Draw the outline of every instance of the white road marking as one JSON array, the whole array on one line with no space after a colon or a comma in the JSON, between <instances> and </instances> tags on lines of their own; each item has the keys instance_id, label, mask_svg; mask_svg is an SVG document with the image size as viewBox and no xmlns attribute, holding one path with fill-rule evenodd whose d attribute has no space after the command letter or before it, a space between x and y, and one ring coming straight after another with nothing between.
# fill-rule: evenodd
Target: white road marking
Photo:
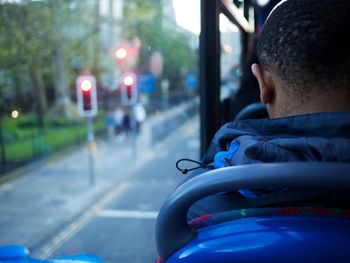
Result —
<instances>
[{"instance_id":1,"label":"white road marking","mask_svg":"<svg viewBox=\"0 0 350 263\"><path fill-rule=\"evenodd\" d=\"M80 217L69 225L52 240L45 246L42 249L36 256L41 259L45 259L51 256L61 245L75 234L85 226L96 214L100 210L118 196L126 189L129 183L125 181L118 185L115 189L111 191L105 196L99 202L94 205L88 210Z\"/></svg>"},{"instance_id":2,"label":"white road marking","mask_svg":"<svg viewBox=\"0 0 350 263\"><path fill-rule=\"evenodd\" d=\"M2 185L0 185L0 191L7 191L13 189L13 184L11 183L5 183Z\"/></svg>"},{"instance_id":3,"label":"white road marking","mask_svg":"<svg viewBox=\"0 0 350 263\"><path fill-rule=\"evenodd\" d=\"M159 213L155 211L111 210L102 210L102 209L121 194L128 186L130 183L125 181L120 184L97 203L94 205L77 219L70 224L61 232L46 245L37 253L32 255L41 259L47 259L69 239L82 229L86 225L87 225L94 216L104 217L125 218L155 219ZM180 127L179 131L173 133L159 144L161 148L170 140L174 137L184 132L190 134L196 131L199 127L189 127L185 125ZM159 152L150 150L147 155L145 153L143 156L142 161L138 167L142 166L150 160L156 155L158 156Z\"/></svg>"},{"instance_id":4,"label":"white road marking","mask_svg":"<svg viewBox=\"0 0 350 263\"><path fill-rule=\"evenodd\" d=\"M133 210L102 210L96 213L98 217L113 218L127 218L146 219L156 219L158 215L158 212L156 211L143 211L137 210L139 211Z\"/></svg>"}]
</instances>

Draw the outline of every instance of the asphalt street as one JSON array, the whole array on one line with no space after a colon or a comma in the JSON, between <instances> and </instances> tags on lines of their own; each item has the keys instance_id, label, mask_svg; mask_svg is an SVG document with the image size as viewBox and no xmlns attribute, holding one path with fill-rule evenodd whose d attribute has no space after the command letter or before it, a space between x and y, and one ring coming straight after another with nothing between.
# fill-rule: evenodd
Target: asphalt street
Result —
<instances>
[{"instance_id":1,"label":"asphalt street","mask_svg":"<svg viewBox=\"0 0 350 263\"><path fill-rule=\"evenodd\" d=\"M175 162L181 158L199 159L199 121L196 116L186 121L179 128L172 130L170 135L160 142L155 144L151 133L152 121L146 122L141 135L136 138L98 140L94 160L94 185L89 172L89 154L87 148L79 148L51 158L25 170L25 175L0 186L0 245L11 244L22 244L30 249L32 256L40 258L56 258L65 255L84 253L96 255L106 262L154 262L156 255L154 239L154 224L159 209L162 203L183 176L175 167Z\"/></svg>"}]
</instances>

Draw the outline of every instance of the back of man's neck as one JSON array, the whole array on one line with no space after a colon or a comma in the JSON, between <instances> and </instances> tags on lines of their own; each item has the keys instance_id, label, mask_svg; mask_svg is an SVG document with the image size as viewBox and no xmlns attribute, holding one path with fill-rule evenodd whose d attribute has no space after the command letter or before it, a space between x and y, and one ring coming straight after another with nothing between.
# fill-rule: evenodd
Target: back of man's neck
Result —
<instances>
[{"instance_id":1,"label":"back of man's neck","mask_svg":"<svg viewBox=\"0 0 350 263\"><path fill-rule=\"evenodd\" d=\"M320 96L312 98L308 100L304 100L304 102L299 104L291 105L294 103L291 101L282 103L274 108L272 107L270 111L271 117L274 118L284 117L298 115L317 113L326 112L350 112L350 96L339 94L330 93L325 96ZM287 104L289 106L283 106Z\"/></svg>"}]
</instances>

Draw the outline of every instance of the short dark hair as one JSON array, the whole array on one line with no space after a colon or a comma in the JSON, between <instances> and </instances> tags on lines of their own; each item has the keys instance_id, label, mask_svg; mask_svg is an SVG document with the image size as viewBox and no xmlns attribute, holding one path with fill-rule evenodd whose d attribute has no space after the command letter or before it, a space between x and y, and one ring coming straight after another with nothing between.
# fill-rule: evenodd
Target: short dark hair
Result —
<instances>
[{"instance_id":1,"label":"short dark hair","mask_svg":"<svg viewBox=\"0 0 350 263\"><path fill-rule=\"evenodd\" d=\"M339 90L347 88L350 89L350 27L348 24L350 21L350 0L288 0L282 3L273 10L266 22L261 33L257 50L260 64L269 68L274 72L290 87L294 90L302 93L314 91L316 86L318 92L322 92L330 89Z\"/></svg>"}]
</instances>

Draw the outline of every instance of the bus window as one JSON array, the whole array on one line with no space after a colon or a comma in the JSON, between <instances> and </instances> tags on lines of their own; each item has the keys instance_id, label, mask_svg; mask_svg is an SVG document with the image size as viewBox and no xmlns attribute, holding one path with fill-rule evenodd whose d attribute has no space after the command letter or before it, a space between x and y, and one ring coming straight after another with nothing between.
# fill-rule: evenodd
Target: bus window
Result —
<instances>
[{"instance_id":1,"label":"bus window","mask_svg":"<svg viewBox=\"0 0 350 263\"><path fill-rule=\"evenodd\" d=\"M241 58L241 35L238 27L233 24L229 21L225 15L220 14L219 20L220 26L221 60L221 89L220 100L233 96L237 91L241 74L240 60Z\"/></svg>"},{"instance_id":2,"label":"bus window","mask_svg":"<svg viewBox=\"0 0 350 263\"><path fill-rule=\"evenodd\" d=\"M82 1L44 0L40 1L18 0L0 0L0 229L0 261L3 262L2 245L19 244L28 247L31 257L45 259L90 254L99 258L104 262L153 262L156 257L153 229L158 210L166 196L183 179L174 165L179 158L199 159L199 84L198 77L200 9L200 1L164 0L94 0Z\"/></svg>"}]
</instances>

